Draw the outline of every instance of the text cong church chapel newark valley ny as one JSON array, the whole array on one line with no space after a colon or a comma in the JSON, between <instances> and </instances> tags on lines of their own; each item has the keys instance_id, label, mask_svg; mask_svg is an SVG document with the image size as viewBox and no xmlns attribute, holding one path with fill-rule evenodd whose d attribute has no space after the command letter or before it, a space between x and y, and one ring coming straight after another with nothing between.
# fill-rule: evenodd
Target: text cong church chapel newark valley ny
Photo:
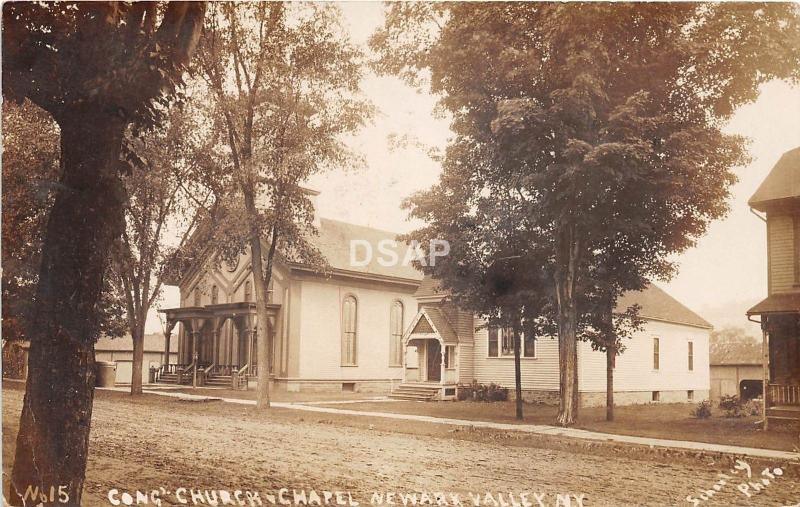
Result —
<instances>
[{"instance_id":1,"label":"text cong church chapel newark valley ny","mask_svg":"<svg viewBox=\"0 0 800 507\"><path fill-rule=\"evenodd\" d=\"M351 242L369 243L375 253L381 240L394 240L397 234L316 216L319 235L312 240L330 265L326 275L302 264L278 262L274 268L269 295L269 321L265 327L256 322L252 275L248 256L243 254L235 263L208 262L218 254L209 250L172 283L180 287L181 307L163 310L167 318L166 351L172 338L178 340L178 362L159 369L159 381L244 388L255 382L258 366L255 353L257 341L266 333L272 352L269 366L274 388L289 391L330 391L391 392L396 397L415 399L455 399L459 387L476 382L514 388L513 339L501 330L484 328L480 319L458 308L438 288L435 280L425 278L413 267L402 262L404 255L397 249L400 262L387 267L374 256L366 263L351 264ZM626 294L619 302L621 309L638 302L647 324L626 345L626 350L617 360L615 372L618 403L677 402L706 399L709 393L709 323L656 286L651 284L644 292ZM558 392L558 341L547 337L536 340L524 340L522 366L523 393L527 400L557 401ZM582 342L579 347L579 374L582 405L603 405L605 398L605 355ZM314 201L319 193L308 191Z\"/></svg>"}]
</instances>

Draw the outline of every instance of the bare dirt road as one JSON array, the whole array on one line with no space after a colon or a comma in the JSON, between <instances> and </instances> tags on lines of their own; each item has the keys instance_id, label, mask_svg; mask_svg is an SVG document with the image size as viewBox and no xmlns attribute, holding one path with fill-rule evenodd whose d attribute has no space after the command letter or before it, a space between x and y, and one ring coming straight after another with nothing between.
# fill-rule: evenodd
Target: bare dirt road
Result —
<instances>
[{"instance_id":1,"label":"bare dirt road","mask_svg":"<svg viewBox=\"0 0 800 507\"><path fill-rule=\"evenodd\" d=\"M516 437L504 437L485 432L455 432L451 429L428 430L330 419L274 409L267 415L256 414L253 408L220 403L189 403L148 396L134 400L120 393L98 393L94 406L89 459L83 505L136 504L135 491L147 492L149 505L208 505L215 499L220 506L229 491L231 505L238 505L234 491L241 490L241 503L271 505L271 500L303 504L303 497L294 498L292 490L305 491L305 499L313 504L317 494L322 503L337 504L336 490L344 493L337 499L344 504L369 506L376 491L387 501L386 492L417 493L417 503L460 507L475 507L474 499L480 498L480 507L510 507L548 505L694 505L685 499L690 495L699 500L701 492L713 488L721 471L732 477L708 500L697 505L793 505L800 502L800 480L796 469L774 479L759 493L749 498L737 490L747 471L730 469L730 464L705 458L676 460L635 457L585 449L546 449ZM9 473L23 392L17 388L3 388L3 473ZM751 473L759 478L765 464L760 464ZM402 498L395 495L393 502L403 506ZM286 496L280 497L280 488L287 488ZM202 496L191 497L192 488Z\"/></svg>"}]
</instances>

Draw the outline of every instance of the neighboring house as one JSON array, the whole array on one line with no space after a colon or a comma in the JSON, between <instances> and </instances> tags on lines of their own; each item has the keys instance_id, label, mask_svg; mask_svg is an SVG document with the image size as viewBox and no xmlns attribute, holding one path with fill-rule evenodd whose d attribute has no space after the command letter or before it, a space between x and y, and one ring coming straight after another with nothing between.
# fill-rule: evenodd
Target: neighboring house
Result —
<instances>
[{"instance_id":1,"label":"neighboring house","mask_svg":"<svg viewBox=\"0 0 800 507\"><path fill-rule=\"evenodd\" d=\"M718 401L723 396L737 395L743 400L757 398L763 394L763 370L759 351L755 350L748 344L735 343L725 348L712 348L710 356L710 372L711 400Z\"/></svg>"},{"instance_id":2,"label":"neighboring house","mask_svg":"<svg viewBox=\"0 0 800 507\"><path fill-rule=\"evenodd\" d=\"M641 305L640 314L646 321L644 329L625 342L626 350L615 361L615 401L621 405L652 402L683 402L706 399L709 395L709 336L711 325L653 284L641 292L625 294L619 302L619 309L624 309L635 303ZM412 394L424 394L425 385L435 384L435 396L442 398L456 397L457 386L477 382L485 384L494 383L514 390L513 336L498 329L487 329L481 320L455 306L444 293L438 291L436 281L426 277L416 294L421 307L404 336L406 351L405 386L400 390ZM559 389L558 339L547 337L532 339L523 335L521 364L523 397L529 401L557 402ZM604 353L593 351L588 343L580 341L578 349L579 392L582 406L596 406L605 404L606 376L606 358Z\"/></svg>"},{"instance_id":3,"label":"neighboring house","mask_svg":"<svg viewBox=\"0 0 800 507\"><path fill-rule=\"evenodd\" d=\"M394 265L377 255L388 247L380 242L394 239L393 233L327 219L316 219L319 235L312 240L330 264L327 274L318 273L304 265L279 261L275 266L268 298L269 321L264 326L256 322L252 274L248 255L243 254L234 263L212 262L217 253L210 250L179 278L167 282L180 287L181 307L164 310L168 324L164 344L178 342L178 361L159 372L162 379L173 382L242 387L254 381L259 367L255 352L260 338L265 335L271 352L270 374L275 388L291 391L325 390L390 391L405 383L401 390L454 398L458 386L475 381L513 386L513 361L509 354L509 340L500 333L479 328L481 322L449 305L415 269L403 262L405 246L394 248L400 262ZM640 303L648 328L627 344L627 350L617 361L616 383L619 403L699 400L709 397L708 349L709 324L655 286L641 293L627 296L621 304ZM556 340L545 338L526 342L523 374L527 398L556 400L558 391L558 353ZM605 356L582 343L579 351L581 392L584 404L602 404L605 399ZM351 263L351 249L354 242L369 247L374 255L369 263Z\"/></svg>"},{"instance_id":4,"label":"neighboring house","mask_svg":"<svg viewBox=\"0 0 800 507\"><path fill-rule=\"evenodd\" d=\"M764 350L769 352L762 356L768 417L800 419L800 148L794 148L783 155L748 203L752 209L765 214L767 242L768 278L768 297L746 312L749 318L759 318L762 325Z\"/></svg>"},{"instance_id":5,"label":"neighboring house","mask_svg":"<svg viewBox=\"0 0 800 507\"><path fill-rule=\"evenodd\" d=\"M116 362L116 384L130 384L132 376L133 344L130 335L117 338L101 337L95 344L95 361L101 361ZM12 378L27 379L27 368L28 352L30 345L29 341L4 341L3 348L3 375ZM144 338L144 346L142 379L143 383L148 383L150 367L160 368L165 363L164 344L163 334L146 334ZM170 362L174 362L177 358L177 343L170 347Z\"/></svg>"},{"instance_id":6,"label":"neighboring house","mask_svg":"<svg viewBox=\"0 0 800 507\"><path fill-rule=\"evenodd\" d=\"M95 343L95 361L112 361L116 363L116 384L130 384L132 377L133 343L130 335L117 338L102 337ZM144 339L144 345L142 375L142 383L148 383L150 367L160 368L164 362L164 339L162 334L145 334ZM177 344L170 347L170 362L177 360Z\"/></svg>"}]
</instances>

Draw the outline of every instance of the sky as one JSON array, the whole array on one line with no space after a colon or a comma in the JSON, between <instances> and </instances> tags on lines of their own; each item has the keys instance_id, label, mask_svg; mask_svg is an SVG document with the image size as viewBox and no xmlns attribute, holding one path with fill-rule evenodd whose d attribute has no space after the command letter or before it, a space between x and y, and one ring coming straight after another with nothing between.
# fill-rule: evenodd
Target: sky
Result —
<instances>
[{"instance_id":1,"label":"sky","mask_svg":"<svg viewBox=\"0 0 800 507\"><path fill-rule=\"evenodd\" d=\"M656 282L674 297L712 323L715 327L738 326L755 335L760 334L758 326L747 321L745 311L767 295L766 226L748 210L747 201L783 153L800 145L800 88L781 82L772 82L763 86L758 101L741 108L726 127L726 132L746 136L749 140L748 150L752 159L749 165L734 169L740 181L733 187L729 215L724 219L714 222L695 247L676 258L680 266L679 273L669 282ZM407 211L401 208L402 201L415 192L427 189L437 181L440 170L439 164L430 159L424 149L415 145L398 148L391 142L391 137L416 139L428 147L444 148L451 134L446 120L434 114L437 97L411 87L397 78L367 74L362 83L363 92L379 110L372 123L348 141L352 148L364 155L366 168L329 173L313 179L309 186L321 192L318 199L319 215L325 217L402 233L412 230L420 224L407 221ZM342 2L343 23L354 43L366 46L367 38L383 21L383 6L374 2ZM180 305L177 288L167 288L160 306L166 308ZM147 327L148 332L158 332L162 328L155 312L151 312Z\"/></svg>"}]
</instances>

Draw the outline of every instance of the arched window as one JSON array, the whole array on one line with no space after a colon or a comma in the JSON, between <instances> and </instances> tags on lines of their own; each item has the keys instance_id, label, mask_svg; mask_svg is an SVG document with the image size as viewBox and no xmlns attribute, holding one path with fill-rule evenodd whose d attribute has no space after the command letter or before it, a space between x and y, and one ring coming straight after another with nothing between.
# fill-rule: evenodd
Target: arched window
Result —
<instances>
[{"instance_id":1,"label":"arched window","mask_svg":"<svg viewBox=\"0 0 800 507\"><path fill-rule=\"evenodd\" d=\"M390 355L389 366L402 366L402 358L403 350L402 341L404 318L403 305L401 301L397 300L392 303L390 310Z\"/></svg>"},{"instance_id":2,"label":"arched window","mask_svg":"<svg viewBox=\"0 0 800 507\"><path fill-rule=\"evenodd\" d=\"M244 291L244 301L247 302L251 302L252 298L252 288L251 283L249 280L245 282Z\"/></svg>"},{"instance_id":3,"label":"arched window","mask_svg":"<svg viewBox=\"0 0 800 507\"><path fill-rule=\"evenodd\" d=\"M200 288L196 287L194 291L194 306L198 307L201 306L201 295Z\"/></svg>"},{"instance_id":4,"label":"arched window","mask_svg":"<svg viewBox=\"0 0 800 507\"><path fill-rule=\"evenodd\" d=\"M213 285L212 287L211 294L211 304L214 305L218 304L218 289L217 285Z\"/></svg>"},{"instance_id":5,"label":"arched window","mask_svg":"<svg viewBox=\"0 0 800 507\"><path fill-rule=\"evenodd\" d=\"M357 340L357 302L354 296L346 296L343 302L342 311L342 353L341 364L344 366L356 366Z\"/></svg>"}]
</instances>

